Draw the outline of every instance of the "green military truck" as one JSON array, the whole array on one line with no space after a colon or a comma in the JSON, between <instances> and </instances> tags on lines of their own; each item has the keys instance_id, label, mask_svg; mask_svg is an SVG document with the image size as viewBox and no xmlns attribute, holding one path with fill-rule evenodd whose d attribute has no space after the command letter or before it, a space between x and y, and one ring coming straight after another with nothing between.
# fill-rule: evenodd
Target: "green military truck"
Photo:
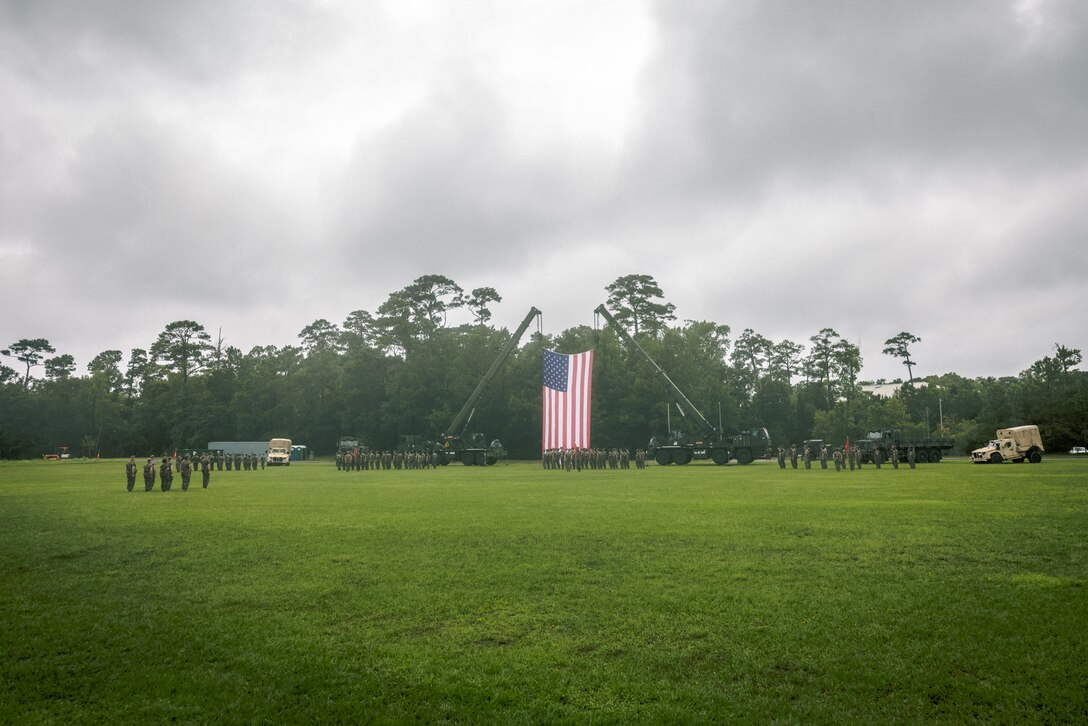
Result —
<instances>
[{"instance_id":1,"label":"green military truck","mask_svg":"<svg viewBox=\"0 0 1088 726\"><path fill-rule=\"evenodd\" d=\"M694 460L711 460L717 465L724 465L734 458L741 465L748 465L757 458L769 455L771 443L768 431L764 427L725 436L719 427L714 427L652 358L602 304L597 307L594 312L604 318L632 353L639 357L649 369L670 391L679 410L694 425L695 431L670 430L666 437L652 436L649 442L648 453L658 464L664 466L672 464L685 465Z\"/></svg>"},{"instance_id":2,"label":"green military truck","mask_svg":"<svg viewBox=\"0 0 1088 726\"><path fill-rule=\"evenodd\" d=\"M911 446L915 451L915 459L917 463L937 463L954 447L954 438L912 438L904 436L897 430L869 431L864 437L851 444L859 451L864 462L872 462L874 454L879 451L883 460L888 462L893 447L897 448L899 460L906 462Z\"/></svg>"}]
</instances>

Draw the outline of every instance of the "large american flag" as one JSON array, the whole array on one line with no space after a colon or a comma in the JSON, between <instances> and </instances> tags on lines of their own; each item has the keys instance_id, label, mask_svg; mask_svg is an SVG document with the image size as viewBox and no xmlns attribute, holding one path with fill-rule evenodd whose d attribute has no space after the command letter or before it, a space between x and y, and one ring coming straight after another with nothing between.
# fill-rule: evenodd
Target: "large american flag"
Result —
<instances>
[{"instance_id":1,"label":"large american flag","mask_svg":"<svg viewBox=\"0 0 1088 726\"><path fill-rule=\"evenodd\" d=\"M543 425L542 446L544 450L559 448L590 448L590 423L593 350L570 355L561 354L551 350L543 350Z\"/></svg>"}]
</instances>

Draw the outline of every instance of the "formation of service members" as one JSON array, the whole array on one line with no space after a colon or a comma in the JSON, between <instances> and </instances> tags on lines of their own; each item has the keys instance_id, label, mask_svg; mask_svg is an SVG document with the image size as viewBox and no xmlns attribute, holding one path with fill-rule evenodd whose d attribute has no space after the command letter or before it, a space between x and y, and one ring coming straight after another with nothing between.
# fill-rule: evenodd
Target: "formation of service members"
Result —
<instances>
[{"instance_id":1,"label":"formation of service members","mask_svg":"<svg viewBox=\"0 0 1088 726\"><path fill-rule=\"evenodd\" d=\"M813 447L805 446L799 454L797 445L792 445L788 451L784 447L778 446L776 459L780 469L786 469L788 457L791 468L797 469L799 456L805 469L810 469L814 458L819 459L821 469L828 469L829 455L836 472L859 469L863 467L863 457L861 451L857 449L836 448L830 451L827 446L822 446L818 452L813 451ZM899 469L900 455L899 447L893 446L889 452L887 462L895 469ZM872 455L872 464L879 470L886 461L880 450L875 450ZM916 466L916 454L914 446L907 449L907 465L913 470Z\"/></svg>"},{"instance_id":2,"label":"formation of service members","mask_svg":"<svg viewBox=\"0 0 1088 726\"><path fill-rule=\"evenodd\" d=\"M338 470L345 471L394 470L412 470L436 468L441 464L438 451L384 451L352 450L354 451L338 452L336 456L336 465Z\"/></svg>"},{"instance_id":3,"label":"formation of service members","mask_svg":"<svg viewBox=\"0 0 1088 726\"><path fill-rule=\"evenodd\" d=\"M176 461L176 469L181 479L182 492L188 490L192 476L198 467L201 474L202 487L207 489L210 483L211 471L216 470L222 471L225 464L226 470L249 471L264 470L266 463L265 456L254 454L217 454L206 453L197 458L186 455ZM163 457L159 463L151 456L143 466L144 492L153 491L157 478L162 492L171 491L175 468L175 461L170 457ZM125 464L126 485L128 491L133 491L135 485L137 472L139 468L133 456Z\"/></svg>"},{"instance_id":4,"label":"formation of service members","mask_svg":"<svg viewBox=\"0 0 1088 726\"><path fill-rule=\"evenodd\" d=\"M544 451L542 458L542 468L552 470L579 471L586 469L630 469L631 455L627 449L579 448L557 448ZM646 465L646 451L637 448L634 458L636 469L644 469Z\"/></svg>"},{"instance_id":5,"label":"formation of service members","mask_svg":"<svg viewBox=\"0 0 1088 726\"><path fill-rule=\"evenodd\" d=\"M240 471L244 470L249 471L263 470L266 465L266 459L264 455L260 455L248 453L243 454L241 453L225 454L221 452L216 455L215 463L217 470L221 471L225 468L226 471Z\"/></svg>"}]
</instances>

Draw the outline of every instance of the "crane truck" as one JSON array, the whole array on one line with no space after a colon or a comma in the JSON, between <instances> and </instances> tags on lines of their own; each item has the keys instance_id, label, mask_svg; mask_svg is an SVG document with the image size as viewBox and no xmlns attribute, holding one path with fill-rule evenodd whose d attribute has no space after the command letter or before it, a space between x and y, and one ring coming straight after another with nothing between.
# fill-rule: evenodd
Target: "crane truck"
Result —
<instances>
[{"instance_id":1,"label":"crane truck","mask_svg":"<svg viewBox=\"0 0 1088 726\"><path fill-rule=\"evenodd\" d=\"M475 411L476 404L494 377L517 345L534 318L539 318L541 311L532 307L511 337L504 345L493 363L456 416L434 445L439 457L439 462L444 465L454 461L460 461L466 465L491 465L504 456L504 449L499 439L494 439L489 445L482 433L465 434L465 431Z\"/></svg>"},{"instance_id":2,"label":"crane truck","mask_svg":"<svg viewBox=\"0 0 1088 726\"><path fill-rule=\"evenodd\" d=\"M659 465L686 464L695 459L709 459L718 465L723 465L733 459L742 465L751 463L756 457L766 454L770 447L770 436L765 428L747 431L727 436L711 424L661 368L602 304L594 312L604 318L632 353L638 356L671 393L677 407L685 418L691 418L696 428L695 434L679 431L670 431L667 437L652 436L649 445L649 453Z\"/></svg>"}]
</instances>

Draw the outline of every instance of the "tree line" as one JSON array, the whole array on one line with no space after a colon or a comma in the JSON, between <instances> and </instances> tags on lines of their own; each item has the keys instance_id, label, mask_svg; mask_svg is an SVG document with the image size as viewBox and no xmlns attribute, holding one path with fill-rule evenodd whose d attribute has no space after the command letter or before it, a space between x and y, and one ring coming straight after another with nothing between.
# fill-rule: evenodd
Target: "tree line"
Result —
<instances>
[{"instance_id":1,"label":"tree line","mask_svg":"<svg viewBox=\"0 0 1088 726\"><path fill-rule=\"evenodd\" d=\"M503 299L494 287L466 291L444 275L425 275L396 291L374 311L353 310L340 325L320 318L299 331L297 345L255 347L246 353L215 338L196 320L171 321L147 348L101 351L78 376L73 356L57 353L47 339L22 339L0 351L15 367L0 363L0 458L35 458L67 445L76 457L145 455L206 446L212 440L260 440L287 435L320 455L332 453L340 436L352 435L374 449L393 449L402 435L434 436L445 430L511 335L491 325L491 307ZM766 426L776 446L816 438L838 443L871 430L898 429L912 436L954 436L960 454L986 442L998 427L1036 422L1051 452L1088 442L1088 373L1079 369L1082 351L1060 345L1017 376L969 379L953 373L915 378L910 346L921 340L906 330L888 338L881 353L902 360L908 378L892 398L873 395L858 378L863 361L860 349L827 326L804 342L772 340L749 328L735 334L729 325L712 321L676 321L675 310L651 275L626 275L606 287L608 309L712 423L728 433ZM571 354L594 347L593 445L633 449L646 444L652 434L685 426L661 382L607 325L575 326L553 336L536 330L514 350L477 405L468 429L502 440L514 458L538 458L540 451L541 360L544 347ZM453 311L472 322L450 324Z\"/></svg>"}]
</instances>

